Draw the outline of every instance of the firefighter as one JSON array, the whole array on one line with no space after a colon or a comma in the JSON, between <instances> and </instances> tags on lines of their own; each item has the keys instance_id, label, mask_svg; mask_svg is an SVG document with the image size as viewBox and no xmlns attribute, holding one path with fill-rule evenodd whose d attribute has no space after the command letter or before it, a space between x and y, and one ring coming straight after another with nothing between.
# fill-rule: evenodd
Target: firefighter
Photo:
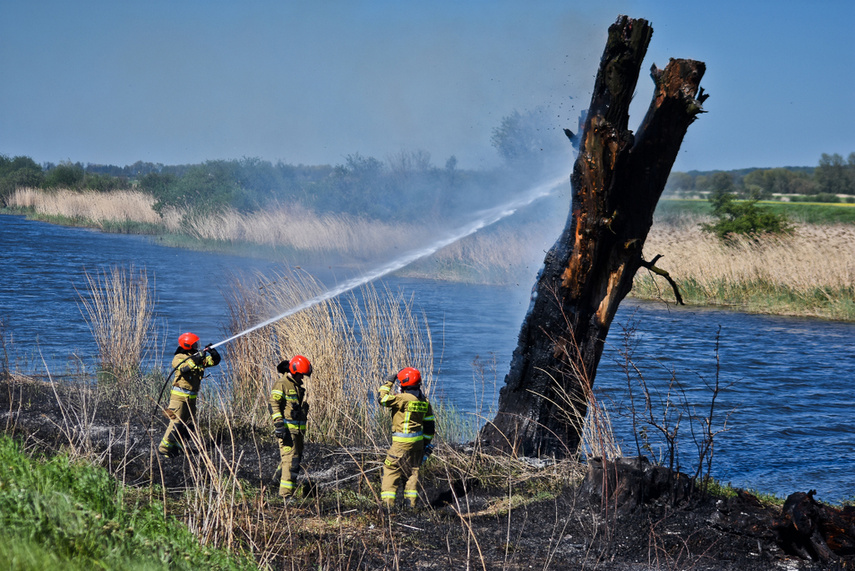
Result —
<instances>
[{"instance_id":1,"label":"firefighter","mask_svg":"<svg viewBox=\"0 0 855 571\"><path fill-rule=\"evenodd\" d=\"M311 376L313 369L309 360L300 354L288 360L284 360L277 365L277 370L280 374L279 379L274 383L269 400L269 408L274 427L274 432L279 441L281 474L278 494L285 500L291 499L295 492L297 476L299 472L304 448L304 438L309 407L306 395L306 389L303 382L304 377Z\"/></svg>"},{"instance_id":2,"label":"firefighter","mask_svg":"<svg viewBox=\"0 0 855 571\"><path fill-rule=\"evenodd\" d=\"M388 513L394 509L397 492L400 482L404 480L404 498L410 508L415 508L418 496L417 488L419 468L424 458L429 457L433 450L432 440L435 433L435 420L431 405L421 389L421 373L416 369L409 366L387 376L384 383L378 390L379 404L392 410L392 442L384 462L381 489L381 498Z\"/></svg>"},{"instance_id":3,"label":"firefighter","mask_svg":"<svg viewBox=\"0 0 855 571\"><path fill-rule=\"evenodd\" d=\"M216 366L220 363L221 358L216 349L207 346L199 352L199 336L188 332L179 336L172 363L175 374L168 407L165 412L170 421L158 449L159 453L166 457L173 457L183 453L183 444L189 437L189 431L194 431L197 397L206 368Z\"/></svg>"}]
</instances>

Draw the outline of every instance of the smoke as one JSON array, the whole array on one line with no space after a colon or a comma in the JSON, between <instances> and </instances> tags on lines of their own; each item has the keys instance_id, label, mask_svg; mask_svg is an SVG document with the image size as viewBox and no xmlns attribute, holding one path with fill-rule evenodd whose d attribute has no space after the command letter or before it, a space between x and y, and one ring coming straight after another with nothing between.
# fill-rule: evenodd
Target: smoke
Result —
<instances>
[{"instance_id":1,"label":"smoke","mask_svg":"<svg viewBox=\"0 0 855 571\"><path fill-rule=\"evenodd\" d=\"M438 238L423 247L414 249L392 260L377 266L318 295L304 302L213 345L212 347L220 346L249 333L359 287L403 268L416 261L431 255L441 249L473 234L514 214L520 209L555 193L561 184L565 182L569 174L565 174L534 186L511 201L475 214L471 221Z\"/></svg>"}]
</instances>

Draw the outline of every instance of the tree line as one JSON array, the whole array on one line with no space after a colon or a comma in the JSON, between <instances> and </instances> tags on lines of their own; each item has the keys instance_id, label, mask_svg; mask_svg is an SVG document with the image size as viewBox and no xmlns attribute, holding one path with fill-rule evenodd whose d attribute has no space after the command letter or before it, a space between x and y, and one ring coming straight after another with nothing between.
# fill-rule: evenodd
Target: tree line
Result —
<instances>
[{"instance_id":1,"label":"tree line","mask_svg":"<svg viewBox=\"0 0 855 571\"><path fill-rule=\"evenodd\" d=\"M777 195L788 195L790 201L832 202L855 201L855 184L855 152L851 152L845 160L840 154L822 154L816 167L786 167L767 169L746 169L727 171L709 171L671 172L665 192L681 194L701 193L734 194L741 198L757 200L765 200ZM842 198L838 195L849 195Z\"/></svg>"},{"instance_id":2,"label":"tree line","mask_svg":"<svg viewBox=\"0 0 855 571\"><path fill-rule=\"evenodd\" d=\"M151 194L155 199L155 210L177 207L196 215L230 207L245 212L294 204L319 212L345 212L368 218L408 217L454 219L475 209L491 206L517 192L520 184L528 184L551 164L568 159L570 146L563 132L553 126L554 116L544 107L524 112L515 111L504 118L494 131L491 141L502 161L499 167L486 170L459 169L456 157L451 155L442 166L434 165L427 151L401 151L383 161L356 153L348 155L340 165L296 165L253 158L207 161L201 164L167 165L139 161L126 167L66 162L40 165L26 156L9 157L0 155L0 205L19 187L105 192L132 188Z\"/></svg>"},{"instance_id":3,"label":"tree line","mask_svg":"<svg viewBox=\"0 0 855 571\"><path fill-rule=\"evenodd\" d=\"M552 112L540 106L532 111L510 113L493 132L491 141L501 160L500 167L484 170L460 169L453 155L440 166L434 165L427 151L400 151L383 161L356 153L348 155L340 165L297 165L251 158L207 161L199 164L167 165L140 161L125 167L67 162L39 164L29 157L0 155L0 205L19 187L105 192L134 188L154 196L156 209L181 208L191 216L231 208L246 212L294 204L318 212L344 212L372 219L395 217L437 218L447 220L505 201L548 170L551 165L570 165L573 155L565 132L556 128ZM814 201L840 201L839 195L855 196L855 151L845 161L839 154L823 154L817 167L795 167L697 172L672 172L665 192L680 193L733 194L740 198L759 200L782 194Z\"/></svg>"}]
</instances>

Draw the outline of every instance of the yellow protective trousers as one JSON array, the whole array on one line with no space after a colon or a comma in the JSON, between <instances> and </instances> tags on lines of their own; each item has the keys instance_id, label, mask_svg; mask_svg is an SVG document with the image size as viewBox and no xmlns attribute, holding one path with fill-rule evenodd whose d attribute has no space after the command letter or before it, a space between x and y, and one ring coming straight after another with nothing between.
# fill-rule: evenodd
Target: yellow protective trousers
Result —
<instances>
[{"instance_id":1,"label":"yellow protective trousers","mask_svg":"<svg viewBox=\"0 0 855 571\"><path fill-rule=\"evenodd\" d=\"M296 480L299 473L304 447L304 436L302 432L298 431L289 431L290 438L279 439L279 446L281 461L280 465L281 471L279 490L278 494L284 498L290 497L294 494L296 486Z\"/></svg>"},{"instance_id":2,"label":"yellow protective trousers","mask_svg":"<svg viewBox=\"0 0 855 571\"><path fill-rule=\"evenodd\" d=\"M170 454L176 448L182 448L181 439L186 441L189 437L189 432L195 429L194 421L196 414L196 395L188 396L177 394L175 390L171 393L170 401L165 413L171 419L158 449L161 454Z\"/></svg>"},{"instance_id":3,"label":"yellow protective trousers","mask_svg":"<svg viewBox=\"0 0 855 571\"><path fill-rule=\"evenodd\" d=\"M393 508L400 483L404 480L404 497L411 507L415 507L418 496L417 488L419 469L423 458L424 448L424 441L420 439L413 442L404 442L394 441L388 451L384 462L381 486L381 499L388 508Z\"/></svg>"}]
</instances>

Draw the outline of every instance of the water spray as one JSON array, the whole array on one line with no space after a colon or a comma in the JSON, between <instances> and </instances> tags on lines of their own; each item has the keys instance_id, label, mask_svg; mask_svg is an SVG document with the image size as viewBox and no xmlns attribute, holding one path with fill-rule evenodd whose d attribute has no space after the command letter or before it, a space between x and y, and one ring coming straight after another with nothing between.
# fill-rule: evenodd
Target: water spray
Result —
<instances>
[{"instance_id":1,"label":"water spray","mask_svg":"<svg viewBox=\"0 0 855 571\"><path fill-rule=\"evenodd\" d=\"M463 226L423 248L413 250L388 263L347 281L293 307L282 313L210 346L212 348L218 347L268 325L344 293L403 268L410 264L468 236L513 214L519 209L553 193L558 185L566 181L568 175L563 175L535 187L524 196L494 208L482 211L475 221Z\"/></svg>"}]
</instances>

